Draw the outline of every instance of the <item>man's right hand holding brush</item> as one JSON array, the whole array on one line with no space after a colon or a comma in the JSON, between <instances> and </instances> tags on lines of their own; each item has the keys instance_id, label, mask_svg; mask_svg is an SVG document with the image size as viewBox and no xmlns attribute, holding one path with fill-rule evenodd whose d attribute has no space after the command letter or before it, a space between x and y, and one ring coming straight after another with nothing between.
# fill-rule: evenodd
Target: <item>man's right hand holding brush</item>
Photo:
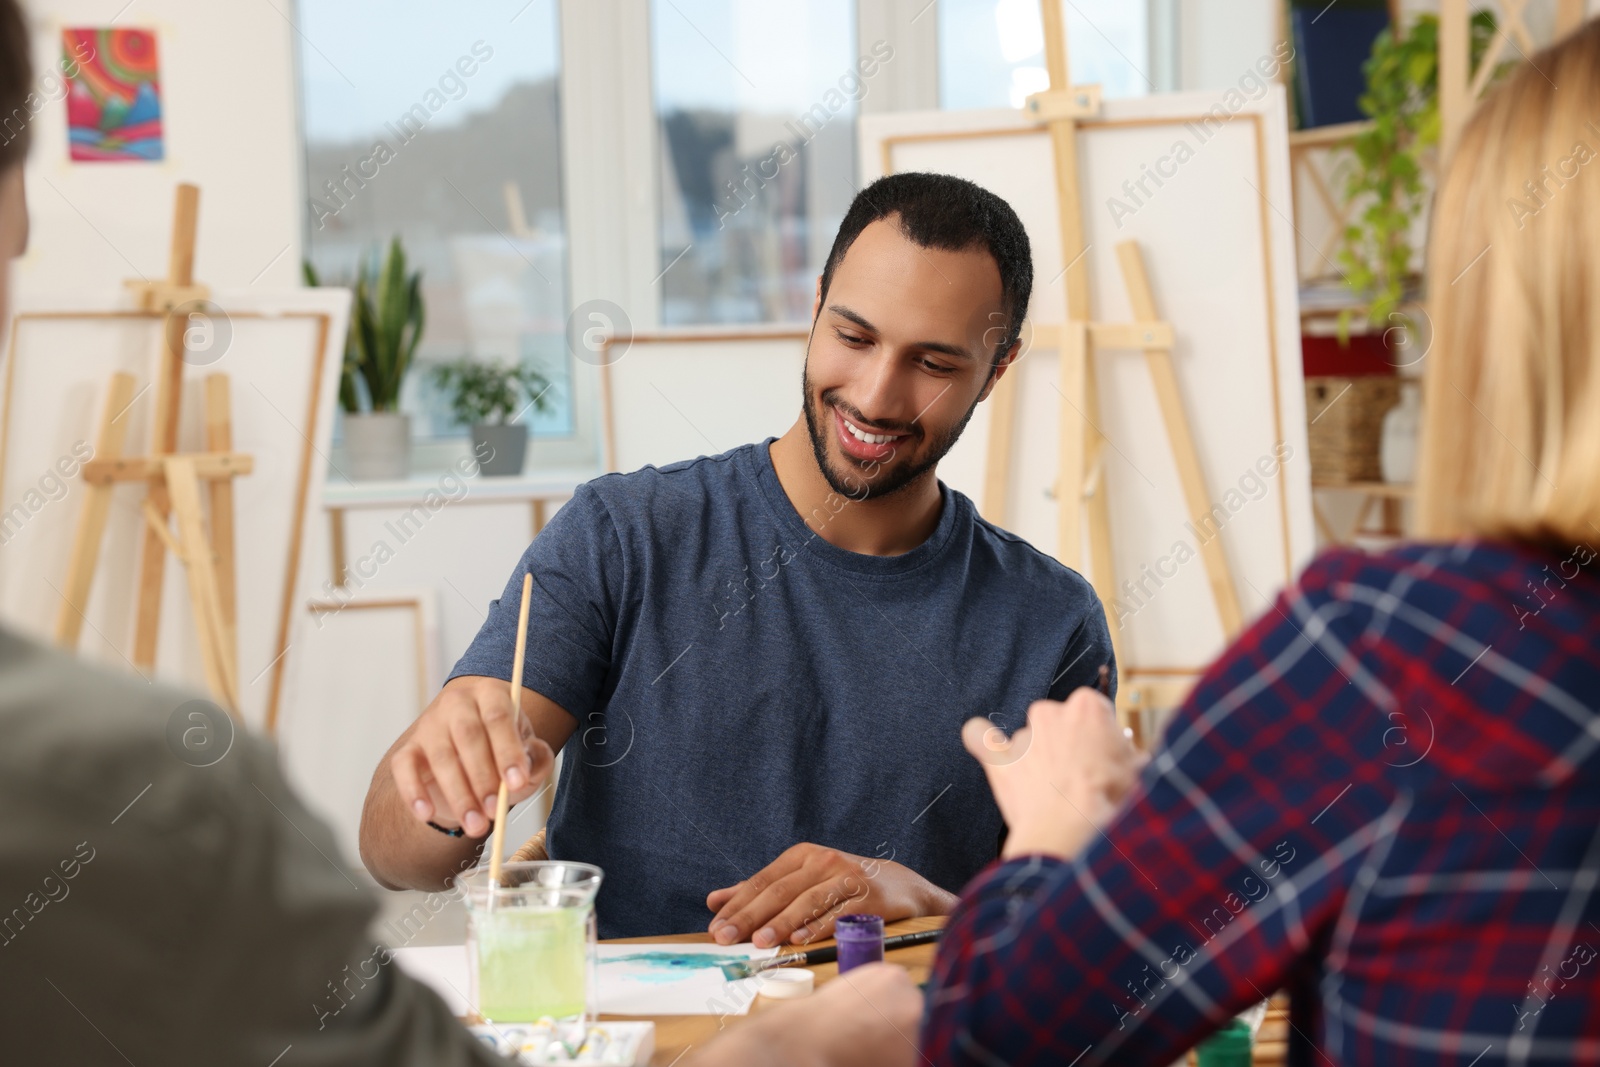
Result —
<instances>
[{"instance_id":1,"label":"man's right hand holding brush","mask_svg":"<svg viewBox=\"0 0 1600 1067\"><path fill-rule=\"evenodd\" d=\"M396 742L378 767L362 818L363 861L387 887L445 887L454 873L473 862L490 829L503 776L512 806L545 788L553 769L554 755L573 733L575 720L551 700L523 687L521 709L512 708L506 680L465 675L452 680ZM365 848L370 839L380 847Z\"/></svg>"}]
</instances>

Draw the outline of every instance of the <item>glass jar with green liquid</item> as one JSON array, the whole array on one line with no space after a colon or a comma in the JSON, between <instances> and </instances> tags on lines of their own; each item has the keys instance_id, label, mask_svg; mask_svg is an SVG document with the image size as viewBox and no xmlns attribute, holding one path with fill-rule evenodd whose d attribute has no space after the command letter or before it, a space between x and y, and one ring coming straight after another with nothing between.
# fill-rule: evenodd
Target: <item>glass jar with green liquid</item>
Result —
<instances>
[{"instance_id":1,"label":"glass jar with green liquid","mask_svg":"<svg viewBox=\"0 0 1600 1067\"><path fill-rule=\"evenodd\" d=\"M468 949L473 1007L489 1022L532 1022L548 1016L560 1022L589 1018L594 981L596 928L593 903L603 876L600 869L591 865L556 861L503 863L499 886L490 886L487 867L480 867L457 878L468 908Z\"/></svg>"}]
</instances>

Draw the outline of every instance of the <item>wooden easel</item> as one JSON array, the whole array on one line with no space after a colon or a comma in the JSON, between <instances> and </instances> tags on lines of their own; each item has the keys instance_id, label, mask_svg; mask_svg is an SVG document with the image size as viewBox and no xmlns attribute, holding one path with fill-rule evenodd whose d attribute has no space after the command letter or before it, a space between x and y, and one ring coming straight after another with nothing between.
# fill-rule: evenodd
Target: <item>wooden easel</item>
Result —
<instances>
[{"instance_id":1,"label":"wooden easel","mask_svg":"<svg viewBox=\"0 0 1600 1067\"><path fill-rule=\"evenodd\" d=\"M1091 322L1090 275L1086 259L1077 140L1078 123L1100 112L1101 93L1098 85L1072 86L1068 74L1067 41L1060 0L1040 0L1050 90L1029 96L1026 109L1049 128L1054 158L1067 321L1064 325L1037 325L1033 331L1036 345L1059 350L1062 401L1058 489L1058 559L1081 568L1083 560L1083 511L1088 510L1091 581L1103 605L1113 604L1116 594L1109 511L1105 487L1105 440L1101 433L1094 355L1101 349L1139 349L1145 353L1191 520L1210 514L1209 498L1171 357L1174 336L1171 324L1160 319L1137 242L1127 241L1117 245L1119 263L1136 321L1129 323ZM1005 516L1017 380L1008 374L994 390L983 512L995 521ZM1242 613L1236 589L1219 537L1199 545L1225 636L1231 639L1242 627ZM1118 715L1137 732L1142 727L1132 708L1140 699L1138 685L1119 685ZM1118 664L1127 663L1114 621L1109 632Z\"/></svg>"},{"instance_id":2,"label":"wooden easel","mask_svg":"<svg viewBox=\"0 0 1600 1067\"><path fill-rule=\"evenodd\" d=\"M133 375L114 373L98 426L94 458L82 466L85 501L74 536L64 594L55 629L56 642L70 649L77 645L105 531L113 487L122 482L144 482L147 492L141 508L147 527L140 554L133 663L142 671L151 672L155 665L166 552L170 552L186 567L189 593L208 689L219 704L239 715L233 504L233 479L254 469L252 456L232 451L229 381L225 374L213 373L205 379L205 436L208 451L184 453L177 448L188 312L179 312L183 305L209 298L209 288L193 281L199 189L183 183L177 188L169 276L161 281L129 280L142 312L163 317L163 341L157 373L151 448L146 456L123 456L126 425L119 420L136 398ZM209 486L211 520L208 532L201 504L201 482ZM176 517L176 534L169 528L169 516Z\"/></svg>"}]
</instances>

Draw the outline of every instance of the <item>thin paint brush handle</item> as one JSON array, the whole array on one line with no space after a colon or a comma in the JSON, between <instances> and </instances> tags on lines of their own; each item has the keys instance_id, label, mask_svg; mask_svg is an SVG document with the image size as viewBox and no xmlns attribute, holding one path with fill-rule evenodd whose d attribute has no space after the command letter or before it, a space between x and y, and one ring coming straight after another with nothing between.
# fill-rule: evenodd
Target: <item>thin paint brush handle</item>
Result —
<instances>
[{"instance_id":1,"label":"thin paint brush handle","mask_svg":"<svg viewBox=\"0 0 1600 1067\"><path fill-rule=\"evenodd\" d=\"M937 941L943 933L941 928L896 935L886 938L884 942L885 951L889 951Z\"/></svg>"},{"instance_id":2,"label":"thin paint brush handle","mask_svg":"<svg viewBox=\"0 0 1600 1067\"><path fill-rule=\"evenodd\" d=\"M785 960L784 966L790 963L803 966L809 966L836 961L837 955L837 946L827 946L774 958Z\"/></svg>"},{"instance_id":3,"label":"thin paint brush handle","mask_svg":"<svg viewBox=\"0 0 1600 1067\"><path fill-rule=\"evenodd\" d=\"M521 594L513 669L510 681L510 695L514 719L520 715L520 695L524 670L532 583L531 572L524 575ZM509 807L508 785L502 775L498 791L495 823L489 840L490 858L490 882L491 890L500 884L503 842ZM492 903L493 892L489 896Z\"/></svg>"}]
</instances>

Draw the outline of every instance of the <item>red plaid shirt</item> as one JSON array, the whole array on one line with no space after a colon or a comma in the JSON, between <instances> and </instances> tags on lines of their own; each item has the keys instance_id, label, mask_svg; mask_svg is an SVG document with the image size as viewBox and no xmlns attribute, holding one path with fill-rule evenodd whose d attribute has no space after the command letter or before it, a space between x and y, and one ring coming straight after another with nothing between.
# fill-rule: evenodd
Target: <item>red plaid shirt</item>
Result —
<instances>
[{"instance_id":1,"label":"red plaid shirt","mask_svg":"<svg viewBox=\"0 0 1600 1067\"><path fill-rule=\"evenodd\" d=\"M1600 1063L1600 562L1589 545L1550 551L1483 544L1412 546L1378 556L1343 550L1323 556L1206 673L1167 730L1137 790L1107 830L1071 861L1032 856L994 864L969 884L947 929L930 989L923 1051L934 1064L1167 1064L1232 1015L1283 987L1291 991L1290 1063L1342 1065Z\"/></svg>"}]
</instances>

